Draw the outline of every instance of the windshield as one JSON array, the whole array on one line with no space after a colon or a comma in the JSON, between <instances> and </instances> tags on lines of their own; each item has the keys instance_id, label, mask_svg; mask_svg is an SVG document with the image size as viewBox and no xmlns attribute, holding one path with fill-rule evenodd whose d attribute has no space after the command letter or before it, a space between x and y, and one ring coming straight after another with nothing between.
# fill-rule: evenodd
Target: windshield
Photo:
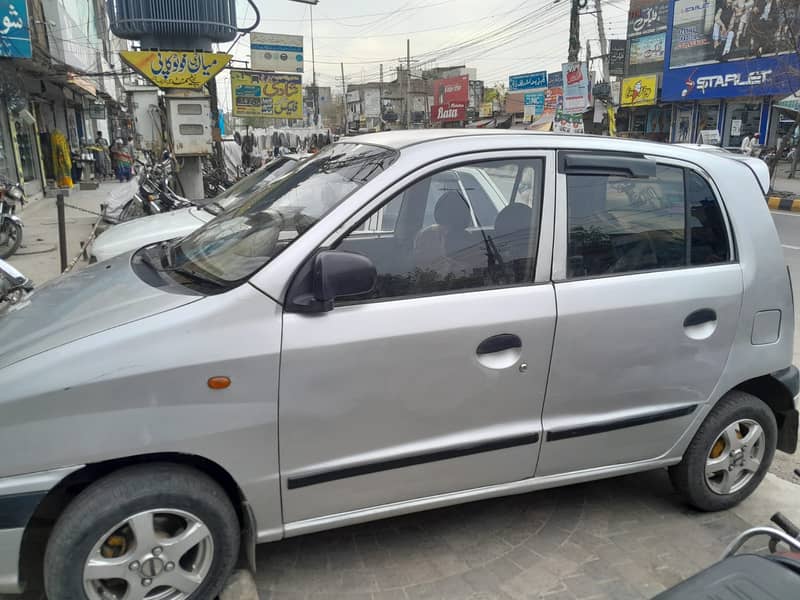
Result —
<instances>
[{"instance_id":1,"label":"windshield","mask_svg":"<svg viewBox=\"0 0 800 600\"><path fill-rule=\"evenodd\" d=\"M351 194L391 165L396 157L396 152L384 148L361 144L343 143L330 146L309 160L296 163L293 169L244 196L238 204L176 244L174 251L175 266L201 274L220 283L235 283L247 278L270 261Z\"/></svg>"},{"instance_id":2,"label":"windshield","mask_svg":"<svg viewBox=\"0 0 800 600\"><path fill-rule=\"evenodd\" d=\"M246 177L240 180L222 193L199 204L205 208L213 207L217 209L209 211L219 215L220 209L225 210L233 206L245 196L261 188L271 181L295 168L299 158L286 156L276 158Z\"/></svg>"}]
</instances>

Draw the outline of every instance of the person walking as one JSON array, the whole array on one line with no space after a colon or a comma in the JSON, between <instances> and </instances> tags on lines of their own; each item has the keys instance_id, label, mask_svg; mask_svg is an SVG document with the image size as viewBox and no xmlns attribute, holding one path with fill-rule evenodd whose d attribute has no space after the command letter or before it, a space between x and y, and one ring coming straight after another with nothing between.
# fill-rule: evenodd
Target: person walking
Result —
<instances>
[{"instance_id":1,"label":"person walking","mask_svg":"<svg viewBox=\"0 0 800 600\"><path fill-rule=\"evenodd\" d=\"M800 122L796 124L796 125L793 131L790 144L792 157L792 162L788 177L790 179L794 178L796 171L798 162L798 158L800 155L800 133Z\"/></svg>"},{"instance_id":2,"label":"person walking","mask_svg":"<svg viewBox=\"0 0 800 600\"><path fill-rule=\"evenodd\" d=\"M103 137L103 131L97 131L94 143L92 150L95 161L95 176L99 182L105 179L110 175L109 141Z\"/></svg>"},{"instance_id":3,"label":"person walking","mask_svg":"<svg viewBox=\"0 0 800 600\"><path fill-rule=\"evenodd\" d=\"M130 181L132 174L133 157L134 153L132 146L132 138L126 144L122 139L118 139L115 144L114 156L116 161L116 174L119 182Z\"/></svg>"}]
</instances>

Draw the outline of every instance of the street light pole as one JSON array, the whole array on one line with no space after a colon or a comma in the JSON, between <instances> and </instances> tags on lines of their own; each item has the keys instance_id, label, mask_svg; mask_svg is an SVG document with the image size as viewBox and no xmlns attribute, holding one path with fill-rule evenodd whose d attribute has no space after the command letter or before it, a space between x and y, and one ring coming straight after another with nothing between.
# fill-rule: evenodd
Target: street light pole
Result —
<instances>
[{"instance_id":1,"label":"street light pole","mask_svg":"<svg viewBox=\"0 0 800 600\"><path fill-rule=\"evenodd\" d=\"M319 123L319 99L316 78L315 53L314 36L313 13L314 5L310 5L310 15L311 37L312 61L312 76L313 94L314 116L314 126L317 127Z\"/></svg>"}]
</instances>

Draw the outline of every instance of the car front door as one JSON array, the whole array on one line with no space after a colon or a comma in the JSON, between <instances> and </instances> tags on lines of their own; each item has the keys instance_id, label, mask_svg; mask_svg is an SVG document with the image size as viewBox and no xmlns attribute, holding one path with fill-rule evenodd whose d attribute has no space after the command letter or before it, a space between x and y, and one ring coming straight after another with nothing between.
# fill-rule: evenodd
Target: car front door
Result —
<instances>
[{"instance_id":1,"label":"car front door","mask_svg":"<svg viewBox=\"0 0 800 600\"><path fill-rule=\"evenodd\" d=\"M287 311L284 316L280 389L280 451L284 520L290 523L323 516L533 477L541 439L541 416L556 315L554 291L549 279L553 231L545 224L553 223L554 154L540 151L448 160L417 173L380 197L345 229L353 233L331 240L330 247L369 255L378 271L378 287L371 296L338 303L329 313L310 315ZM477 230L470 216L469 190L452 184L454 170L465 163L507 180L507 205ZM536 181L536 197L526 205L515 202L514 183L524 179ZM370 234L370 219L391 213L375 234Z\"/></svg>"},{"instance_id":2,"label":"car front door","mask_svg":"<svg viewBox=\"0 0 800 600\"><path fill-rule=\"evenodd\" d=\"M545 476L654 459L665 455L686 431L711 396L723 370L735 334L742 296L742 274L734 254L729 228L712 182L693 166L662 159L562 153L559 157L558 194L554 256L554 273L558 318L543 424L546 434L536 476Z\"/></svg>"}]
</instances>

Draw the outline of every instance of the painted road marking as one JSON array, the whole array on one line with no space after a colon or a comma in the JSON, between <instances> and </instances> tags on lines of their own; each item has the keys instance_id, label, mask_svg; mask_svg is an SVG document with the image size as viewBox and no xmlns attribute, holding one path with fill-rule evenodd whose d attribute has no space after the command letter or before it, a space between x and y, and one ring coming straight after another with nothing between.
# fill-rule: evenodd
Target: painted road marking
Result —
<instances>
[{"instance_id":1,"label":"painted road marking","mask_svg":"<svg viewBox=\"0 0 800 600\"><path fill-rule=\"evenodd\" d=\"M800 214L791 212L780 211L770 210L771 214L778 216L800 217Z\"/></svg>"}]
</instances>

